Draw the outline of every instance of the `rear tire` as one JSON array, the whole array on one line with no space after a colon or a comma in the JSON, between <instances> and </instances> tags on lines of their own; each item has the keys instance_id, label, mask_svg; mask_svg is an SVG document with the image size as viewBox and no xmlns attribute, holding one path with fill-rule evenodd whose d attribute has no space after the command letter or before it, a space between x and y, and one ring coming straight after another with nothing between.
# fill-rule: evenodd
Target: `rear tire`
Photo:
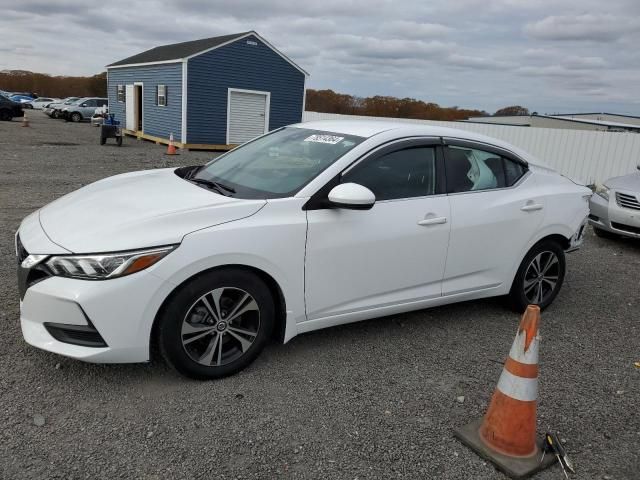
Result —
<instances>
[{"instance_id":1,"label":"rear tire","mask_svg":"<svg viewBox=\"0 0 640 480\"><path fill-rule=\"evenodd\" d=\"M543 240L532 247L523 260L517 272L509 294L509 299L511 306L515 311L523 312L529 304L539 305L542 310L549 306L557 296L562 286L566 271L566 263L564 249L556 242L552 240Z\"/></svg>"},{"instance_id":2,"label":"rear tire","mask_svg":"<svg viewBox=\"0 0 640 480\"><path fill-rule=\"evenodd\" d=\"M197 276L179 288L170 298L158 317L158 343L160 351L166 362L182 374L195 379L204 380L219 378L237 373L254 361L263 349L271 335L275 319L274 301L267 285L256 275L240 269L222 269Z\"/></svg>"},{"instance_id":3,"label":"rear tire","mask_svg":"<svg viewBox=\"0 0 640 480\"><path fill-rule=\"evenodd\" d=\"M117 138L116 136L116 142L118 147L121 147L123 142L123 140L122 136L118 136Z\"/></svg>"},{"instance_id":4,"label":"rear tire","mask_svg":"<svg viewBox=\"0 0 640 480\"><path fill-rule=\"evenodd\" d=\"M11 121L13 117L12 117L11 113L7 110L0 110L0 121Z\"/></svg>"},{"instance_id":5,"label":"rear tire","mask_svg":"<svg viewBox=\"0 0 640 480\"><path fill-rule=\"evenodd\" d=\"M105 145L106 141L106 137L101 136L100 139L100 145Z\"/></svg>"}]
</instances>

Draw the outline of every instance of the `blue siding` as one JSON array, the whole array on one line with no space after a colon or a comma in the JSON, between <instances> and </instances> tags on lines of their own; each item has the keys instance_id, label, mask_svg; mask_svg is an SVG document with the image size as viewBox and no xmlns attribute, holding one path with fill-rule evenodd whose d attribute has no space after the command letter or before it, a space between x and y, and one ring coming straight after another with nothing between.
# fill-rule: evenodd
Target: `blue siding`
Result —
<instances>
[{"instance_id":1,"label":"blue siding","mask_svg":"<svg viewBox=\"0 0 640 480\"><path fill-rule=\"evenodd\" d=\"M146 134L168 139L169 134L173 132L175 140L181 142L182 106L182 63L165 64L145 66L114 68L108 70L108 95L110 112L115 114L115 118L120 121L123 128L126 122L125 115L125 103L117 101L117 86L139 82L143 83L143 129ZM158 84L167 86L167 107L156 106L156 88Z\"/></svg>"},{"instance_id":2,"label":"blue siding","mask_svg":"<svg viewBox=\"0 0 640 480\"><path fill-rule=\"evenodd\" d=\"M187 83L187 139L188 143L219 144L226 144L227 108L228 88L236 88L271 92L269 119L270 130L301 121L304 92L304 74L294 67L257 38L250 36L193 58L188 61ZM247 45L247 40L255 41L257 45Z\"/></svg>"}]
</instances>

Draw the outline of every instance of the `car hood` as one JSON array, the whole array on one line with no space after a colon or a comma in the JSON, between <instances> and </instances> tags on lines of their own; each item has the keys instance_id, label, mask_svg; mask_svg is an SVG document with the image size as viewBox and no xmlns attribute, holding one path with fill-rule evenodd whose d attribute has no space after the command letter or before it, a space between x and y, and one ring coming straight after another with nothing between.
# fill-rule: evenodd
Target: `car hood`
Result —
<instances>
[{"instance_id":1,"label":"car hood","mask_svg":"<svg viewBox=\"0 0 640 480\"><path fill-rule=\"evenodd\" d=\"M47 205L40 210L39 217L42 228L51 241L74 253L91 253L117 251L179 243L185 235L196 230L229 222L253 215L266 204L266 200L246 200L227 197L202 188L177 176L174 169L162 169L118 175L90 184Z\"/></svg>"},{"instance_id":2,"label":"car hood","mask_svg":"<svg viewBox=\"0 0 640 480\"><path fill-rule=\"evenodd\" d=\"M607 180L605 183L608 187L616 189L628 190L636 193L640 193L640 172L635 172L624 176L616 177Z\"/></svg>"}]
</instances>

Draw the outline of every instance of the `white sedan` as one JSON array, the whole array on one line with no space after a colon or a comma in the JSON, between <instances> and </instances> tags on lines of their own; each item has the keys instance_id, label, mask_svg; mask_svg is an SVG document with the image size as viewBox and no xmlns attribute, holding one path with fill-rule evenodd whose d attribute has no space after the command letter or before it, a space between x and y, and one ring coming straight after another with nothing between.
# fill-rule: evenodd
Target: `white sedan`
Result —
<instances>
[{"instance_id":1,"label":"white sedan","mask_svg":"<svg viewBox=\"0 0 640 480\"><path fill-rule=\"evenodd\" d=\"M30 107L31 108L41 110L45 108L50 104L53 103L60 102L60 99L56 98L43 97L39 97L27 103Z\"/></svg>"},{"instance_id":2,"label":"white sedan","mask_svg":"<svg viewBox=\"0 0 640 480\"><path fill-rule=\"evenodd\" d=\"M294 125L268 133L202 166L143 171L110 177L72 192L25 218L16 235L22 331L27 342L48 351L91 362L148 362L153 344L175 369L193 378L215 378L235 373L254 360L272 335L285 342L298 334L340 324L485 297L506 295L519 311L529 303L547 307L558 294L565 274L565 252L581 245L591 191L561 176L530 155L501 141L463 131L402 123L329 121Z\"/></svg>"}]
</instances>

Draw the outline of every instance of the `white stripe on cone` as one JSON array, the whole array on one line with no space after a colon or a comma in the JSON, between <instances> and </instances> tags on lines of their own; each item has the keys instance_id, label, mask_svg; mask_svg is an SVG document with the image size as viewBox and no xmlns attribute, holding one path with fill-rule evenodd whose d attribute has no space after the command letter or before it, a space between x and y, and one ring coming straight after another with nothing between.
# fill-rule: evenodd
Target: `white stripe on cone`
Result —
<instances>
[{"instance_id":1,"label":"white stripe on cone","mask_svg":"<svg viewBox=\"0 0 640 480\"><path fill-rule=\"evenodd\" d=\"M538 387L538 383L537 378L525 378L514 375L504 368L502 372L497 387L503 394L520 401L534 401L537 399Z\"/></svg>"},{"instance_id":2,"label":"white stripe on cone","mask_svg":"<svg viewBox=\"0 0 640 480\"><path fill-rule=\"evenodd\" d=\"M512 359L524 364L537 364L538 362L539 338L536 331L536 335L529 346L529 350L525 351L526 335L526 331L523 330L518 332L511 348L509 355Z\"/></svg>"}]
</instances>

